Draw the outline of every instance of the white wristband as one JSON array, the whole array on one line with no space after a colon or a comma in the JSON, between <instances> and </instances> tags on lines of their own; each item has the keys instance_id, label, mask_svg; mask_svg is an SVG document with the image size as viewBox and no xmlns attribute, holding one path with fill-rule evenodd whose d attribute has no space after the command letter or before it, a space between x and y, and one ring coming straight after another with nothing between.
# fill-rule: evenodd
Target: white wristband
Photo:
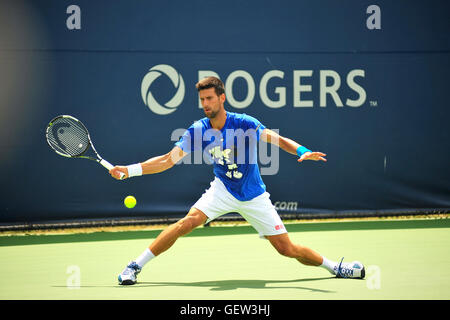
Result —
<instances>
[{"instance_id":1,"label":"white wristband","mask_svg":"<svg viewBox=\"0 0 450 320\"><path fill-rule=\"evenodd\" d=\"M127 167L128 173L128 177L141 176L142 174L142 167L140 163L136 163L138 164L128 165Z\"/></svg>"}]
</instances>

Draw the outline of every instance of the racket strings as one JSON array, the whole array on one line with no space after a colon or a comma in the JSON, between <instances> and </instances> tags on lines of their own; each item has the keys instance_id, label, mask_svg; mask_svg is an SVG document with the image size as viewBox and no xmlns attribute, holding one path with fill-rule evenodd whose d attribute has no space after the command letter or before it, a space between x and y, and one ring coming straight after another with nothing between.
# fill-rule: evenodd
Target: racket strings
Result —
<instances>
[{"instance_id":1,"label":"racket strings","mask_svg":"<svg viewBox=\"0 0 450 320\"><path fill-rule=\"evenodd\" d=\"M76 121L69 118L58 118L51 126L47 137L50 144L55 150L73 157L74 156L78 156L82 154L86 151L89 146L89 136L87 131L84 126Z\"/></svg>"}]
</instances>

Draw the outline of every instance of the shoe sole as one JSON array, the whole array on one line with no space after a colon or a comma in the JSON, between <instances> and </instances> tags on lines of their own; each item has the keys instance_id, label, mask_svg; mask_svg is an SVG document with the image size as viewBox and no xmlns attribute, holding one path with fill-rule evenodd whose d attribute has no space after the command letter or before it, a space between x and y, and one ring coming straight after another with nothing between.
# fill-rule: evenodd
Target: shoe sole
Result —
<instances>
[{"instance_id":1,"label":"shoe sole","mask_svg":"<svg viewBox=\"0 0 450 320\"><path fill-rule=\"evenodd\" d=\"M124 280L120 283L118 284L120 285L133 285L137 282L130 280Z\"/></svg>"}]
</instances>

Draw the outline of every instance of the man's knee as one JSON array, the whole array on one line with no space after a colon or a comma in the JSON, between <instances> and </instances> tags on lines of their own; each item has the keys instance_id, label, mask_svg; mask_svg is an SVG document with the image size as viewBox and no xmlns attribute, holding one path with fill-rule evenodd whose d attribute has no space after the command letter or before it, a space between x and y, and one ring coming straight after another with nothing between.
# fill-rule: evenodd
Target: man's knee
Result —
<instances>
[{"instance_id":1,"label":"man's knee","mask_svg":"<svg viewBox=\"0 0 450 320\"><path fill-rule=\"evenodd\" d=\"M275 247L278 253L286 257L294 257L294 251L290 243L282 243L281 244L277 244Z\"/></svg>"},{"instance_id":2,"label":"man's knee","mask_svg":"<svg viewBox=\"0 0 450 320\"><path fill-rule=\"evenodd\" d=\"M190 217L184 217L175 223L176 228L177 228L179 236L180 235L184 235L190 232L196 227L195 225L195 221Z\"/></svg>"},{"instance_id":3,"label":"man's knee","mask_svg":"<svg viewBox=\"0 0 450 320\"><path fill-rule=\"evenodd\" d=\"M294 253L293 247L291 242L283 240L284 241L273 241L272 244L279 254L280 254L287 257L293 257Z\"/></svg>"},{"instance_id":4,"label":"man's knee","mask_svg":"<svg viewBox=\"0 0 450 320\"><path fill-rule=\"evenodd\" d=\"M267 237L270 241L273 246L277 251L280 254L287 257L293 258L297 258L300 254L299 250L299 246L294 245L289 239L287 235L284 234L282 235L271 237Z\"/></svg>"},{"instance_id":5,"label":"man's knee","mask_svg":"<svg viewBox=\"0 0 450 320\"><path fill-rule=\"evenodd\" d=\"M178 230L180 235L184 235L190 232L197 227L201 225L206 221L206 217L203 213L199 212L194 213L190 212L187 216L181 219L177 222L175 224Z\"/></svg>"}]
</instances>

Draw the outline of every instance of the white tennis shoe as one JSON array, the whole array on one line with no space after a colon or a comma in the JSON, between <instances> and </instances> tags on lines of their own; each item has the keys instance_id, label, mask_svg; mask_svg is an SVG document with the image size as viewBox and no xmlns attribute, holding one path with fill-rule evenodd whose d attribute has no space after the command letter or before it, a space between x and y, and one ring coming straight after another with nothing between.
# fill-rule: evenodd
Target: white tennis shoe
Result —
<instances>
[{"instance_id":1,"label":"white tennis shoe","mask_svg":"<svg viewBox=\"0 0 450 320\"><path fill-rule=\"evenodd\" d=\"M335 266L334 270L337 278L349 278L364 279L365 275L365 270L364 266L361 262L357 261L355 261L348 263L344 263L342 258L340 262Z\"/></svg>"},{"instance_id":2,"label":"white tennis shoe","mask_svg":"<svg viewBox=\"0 0 450 320\"><path fill-rule=\"evenodd\" d=\"M135 261L131 261L127 266L119 275L118 277L119 285L131 285L136 284L137 280L136 276L141 272L141 268Z\"/></svg>"}]
</instances>

